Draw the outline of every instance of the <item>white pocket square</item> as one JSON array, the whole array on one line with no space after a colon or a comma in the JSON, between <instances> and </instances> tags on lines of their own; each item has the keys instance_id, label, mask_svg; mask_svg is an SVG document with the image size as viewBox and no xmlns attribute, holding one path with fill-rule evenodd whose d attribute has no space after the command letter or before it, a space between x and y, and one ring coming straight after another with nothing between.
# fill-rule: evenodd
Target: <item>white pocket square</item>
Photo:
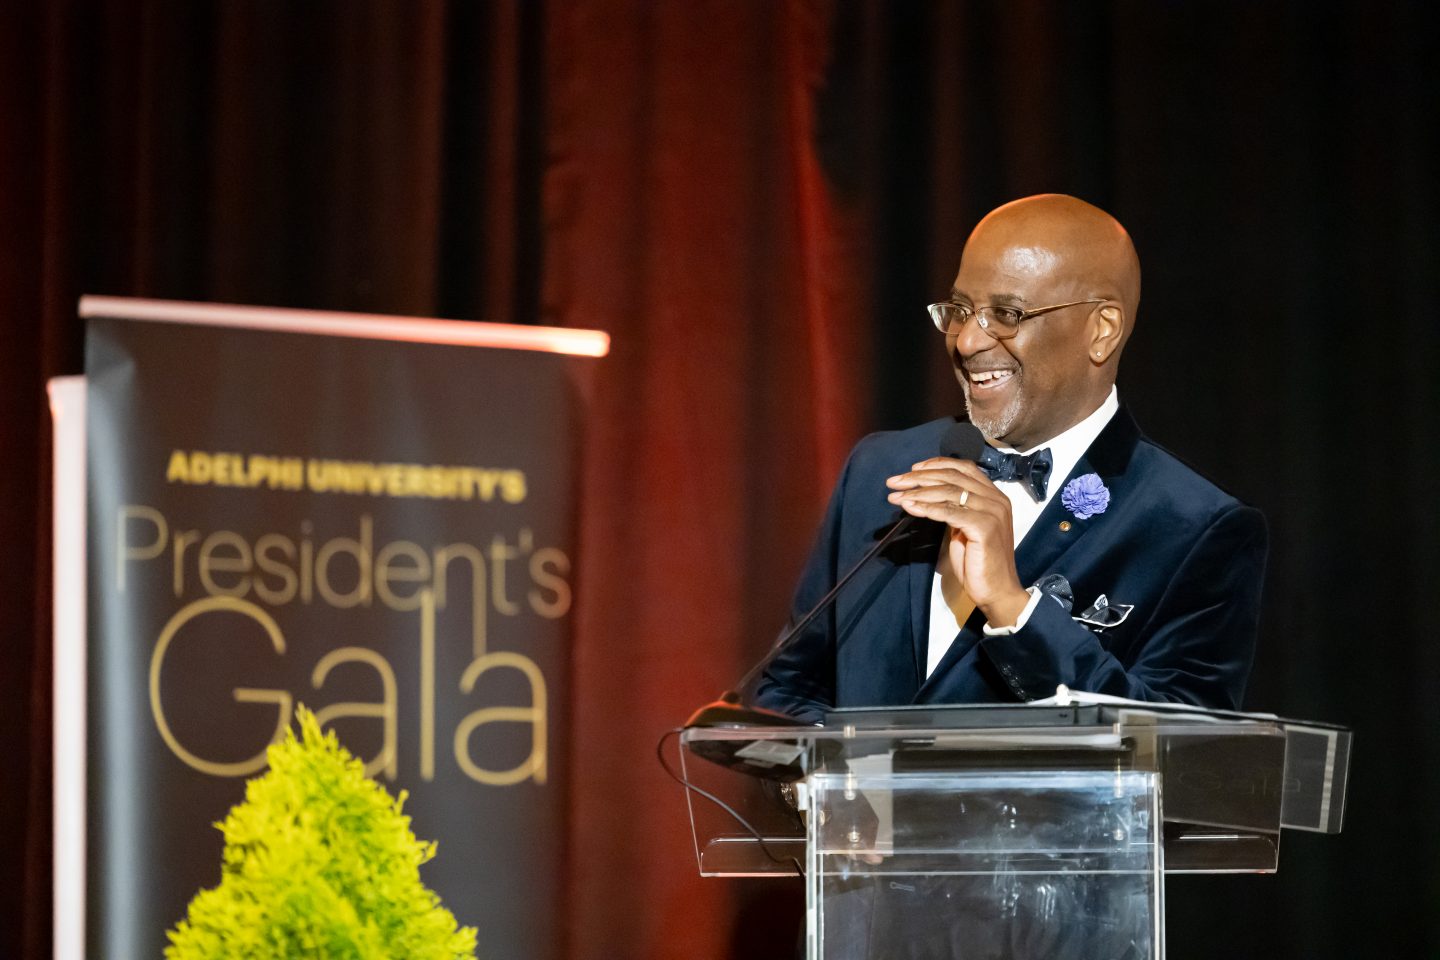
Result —
<instances>
[{"instance_id":1,"label":"white pocket square","mask_svg":"<svg viewBox=\"0 0 1440 960\"><path fill-rule=\"evenodd\" d=\"M1091 606L1072 618L1093 628L1102 630L1117 626L1125 620L1135 607L1128 604L1111 603L1102 592Z\"/></svg>"}]
</instances>

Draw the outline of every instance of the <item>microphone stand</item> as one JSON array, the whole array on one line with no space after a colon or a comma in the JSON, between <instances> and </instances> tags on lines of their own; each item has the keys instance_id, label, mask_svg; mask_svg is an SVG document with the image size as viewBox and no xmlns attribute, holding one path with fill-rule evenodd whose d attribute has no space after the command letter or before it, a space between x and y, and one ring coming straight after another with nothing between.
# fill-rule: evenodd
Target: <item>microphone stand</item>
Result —
<instances>
[{"instance_id":1,"label":"microphone stand","mask_svg":"<svg viewBox=\"0 0 1440 960\"><path fill-rule=\"evenodd\" d=\"M805 722L775 711L743 704L740 692L746 689L755 676L781 652L820 614L830 607L841 590L874 556L910 527L915 518L905 514L837 582L810 611L776 641L769 652L750 669L731 690L725 691L718 700L700 707L686 722L685 728L725 726L810 726Z\"/></svg>"}]
</instances>

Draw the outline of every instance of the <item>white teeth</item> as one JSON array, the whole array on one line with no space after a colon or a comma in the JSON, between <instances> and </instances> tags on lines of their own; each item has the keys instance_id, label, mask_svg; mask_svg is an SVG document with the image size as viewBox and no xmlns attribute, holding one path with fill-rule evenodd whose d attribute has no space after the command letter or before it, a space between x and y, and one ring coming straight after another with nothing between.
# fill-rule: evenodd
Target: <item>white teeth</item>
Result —
<instances>
[{"instance_id":1,"label":"white teeth","mask_svg":"<svg viewBox=\"0 0 1440 960\"><path fill-rule=\"evenodd\" d=\"M1004 370L993 370L969 373L971 381L978 384L987 382L993 380L999 381L1011 376L1014 371Z\"/></svg>"}]
</instances>

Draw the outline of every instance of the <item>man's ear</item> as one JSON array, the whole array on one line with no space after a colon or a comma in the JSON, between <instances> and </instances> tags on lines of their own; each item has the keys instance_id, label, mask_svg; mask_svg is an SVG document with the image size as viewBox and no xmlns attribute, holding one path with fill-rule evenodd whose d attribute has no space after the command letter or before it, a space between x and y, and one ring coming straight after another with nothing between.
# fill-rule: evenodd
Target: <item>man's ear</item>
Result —
<instances>
[{"instance_id":1,"label":"man's ear","mask_svg":"<svg viewBox=\"0 0 1440 960\"><path fill-rule=\"evenodd\" d=\"M1097 364L1104 364L1117 352L1122 342L1125 329L1125 314L1123 308L1118 304L1107 302L1099 307L1092 315L1092 335L1090 347L1090 359Z\"/></svg>"}]
</instances>

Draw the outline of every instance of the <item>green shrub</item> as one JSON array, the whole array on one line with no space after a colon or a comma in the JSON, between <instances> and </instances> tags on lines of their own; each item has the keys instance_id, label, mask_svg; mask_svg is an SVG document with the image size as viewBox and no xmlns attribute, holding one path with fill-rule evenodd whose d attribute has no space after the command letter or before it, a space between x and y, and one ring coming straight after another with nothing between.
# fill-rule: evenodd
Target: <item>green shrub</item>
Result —
<instances>
[{"instance_id":1,"label":"green shrub","mask_svg":"<svg viewBox=\"0 0 1440 960\"><path fill-rule=\"evenodd\" d=\"M194 896L186 916L171 932L165 960L209 960L213 958L351 960L451 960L475 957L476 932L471 928L457 929L455 918L420 880L418 867L435 855L435 843L417 841L401 809L406 793L395 799L363 773L362 764L341 747L334 733L322 733L313 713L301 707L297 712L302 738L289 731L285 740L268 748L269 770L246 784L246 798L217 826L225 836L221 883Z\"/></svg>"}]
</instances>

